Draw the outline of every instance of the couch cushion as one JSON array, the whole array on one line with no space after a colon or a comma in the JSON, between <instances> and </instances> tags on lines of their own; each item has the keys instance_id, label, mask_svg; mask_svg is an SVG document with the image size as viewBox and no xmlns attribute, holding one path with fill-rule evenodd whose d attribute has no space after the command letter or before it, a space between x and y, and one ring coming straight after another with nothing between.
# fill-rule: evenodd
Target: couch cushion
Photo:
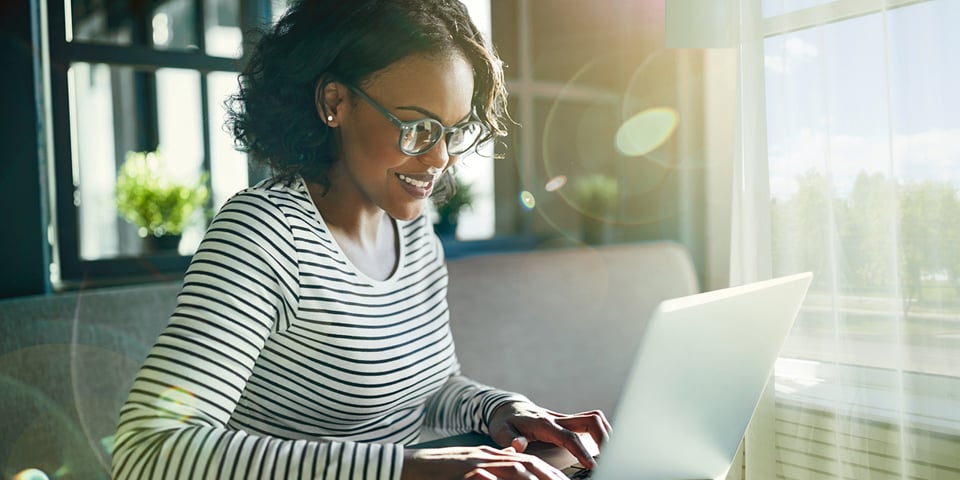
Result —
<instances>
[{"instance_id":1,"label":"couch cushion","mask_svg":"<svg viewBox=\"0 0 960 480\"><path fill-rule=\"evenodd\" d=\"M56 472L69 478L97 479L108 478L110 438L115 430L120 407L126 399L134 376L159 333L168 322L180 284L175 281L145 286L119 287L0 301L0 402L6 417L0 424L0 478L8 478L27 468L39 468L53 478Z\"/></svg>"},{"instance_id":2,"label":"couch cushion","mask_svg":"<svg viewBox=\"0 0 960 480\"><path fill-rule=\"evenodd\" d=\"M646 321L661 300L697 293L698 286L692 262L685 248L671 241L600 247L537 251L525 253L473 257L449 261L450 284L448 296L451 312L451 324L464 374L491 385L523 393L542 406L569 413L602 408L609 416L613 412Z\"/></svg>"}]
</instances>

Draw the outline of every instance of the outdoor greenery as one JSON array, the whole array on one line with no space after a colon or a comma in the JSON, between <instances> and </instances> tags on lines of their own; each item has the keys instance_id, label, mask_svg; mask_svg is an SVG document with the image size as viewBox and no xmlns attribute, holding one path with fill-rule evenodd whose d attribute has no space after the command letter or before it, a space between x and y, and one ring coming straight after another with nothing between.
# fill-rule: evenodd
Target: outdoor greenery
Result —
<instances>
[{"instance_id":1,"label":"outdoor greenery","mask_svg":"<svg viewBox=\"0 0 960 480\"><path fill-rule=\"evenodd\" d=\"M773 255L782 271L814 270L818 275L814 279L823 286L831 286L848 294L865 295L886 295L896 290L902 295L904 311L924 302L947 303L960 301L960 203L956 187L946 181L896 182L879 173L858 175L849 195L839 196L827 178L819 172L811 171L797 178L798 189L790 199L772 202ZM834 273L831 264L840 265Z\"/></svg>"},{"instance_id":2,"label":"outdoor greenery","mask_svg":"<svg viewBox=\"0 0 960 480\"><path fill-rule=\"evenodd\" d=\"M190 222L195 212L203 208L209 197L206 181L207 174L203 173L196 182L179 182L172 178L164 171L161 156L156 152L128 152L126 159L119 172L116 187L117 209L124 218L138 227L138 234L142 237L152 236L179 235Z\"/></svg>"}]
</instances>

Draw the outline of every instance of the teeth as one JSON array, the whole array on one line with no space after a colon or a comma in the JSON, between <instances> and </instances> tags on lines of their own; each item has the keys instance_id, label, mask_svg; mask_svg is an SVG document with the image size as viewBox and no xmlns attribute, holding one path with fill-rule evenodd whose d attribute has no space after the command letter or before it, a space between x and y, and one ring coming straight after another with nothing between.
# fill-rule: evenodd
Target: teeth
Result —
<instances>
[{"instance_id":1,"label":"teeth","mask_svg":"<svg viewBox=\"0 0 960 480\"><path fill-rule=\"evenodd\" d=\"M398 174L398 177L403 181L409 184L419 188L425 188L431 183L424 181L420 181L406 176L402 174Z\"/></svg>"}]
</instances>

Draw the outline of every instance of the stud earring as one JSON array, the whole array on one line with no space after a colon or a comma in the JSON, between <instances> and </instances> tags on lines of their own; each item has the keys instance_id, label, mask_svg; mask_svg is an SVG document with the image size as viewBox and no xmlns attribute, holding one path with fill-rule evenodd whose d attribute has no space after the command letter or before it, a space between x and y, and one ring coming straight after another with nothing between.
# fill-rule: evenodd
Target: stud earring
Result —
<instances>
[{"instance_id":1,"label":"stud earring","mask_svg":"<svg viewBox=\"0 0 960 480\"><path fill-rule=\"evenodd\" d=\"M328 115L326 118L326 119L328 122L332 122L334 120L334 116L332 115Z\"/></svg>"}]
</instances>

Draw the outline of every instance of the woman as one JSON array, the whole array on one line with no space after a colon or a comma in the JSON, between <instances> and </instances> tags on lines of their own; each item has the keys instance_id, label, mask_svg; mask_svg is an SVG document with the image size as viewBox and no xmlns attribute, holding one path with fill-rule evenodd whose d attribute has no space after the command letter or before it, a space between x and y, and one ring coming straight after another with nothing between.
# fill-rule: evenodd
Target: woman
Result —
<instances>
[{"instance_id":1,"label":"woman","mask_svg":"<svg viewBox=\"0 0 960 480\"><path fill-rule=\"evenodd\" d=\"M460 375L447 322L446 277L442 249L423 213L429 197L460 156L504 131L505 93L500 62L486 46L458 0L413 0L373 1L305 0L295 5L260 42L241 78L241 91L234 100L230 121L239 145L274 169L277 176L241 192L226 203L211 224L191 263L173 316L143 365L121 414L113 460L114 478L451 478L563 478L559 472L523 451L530 440L560 444L589 466L593 462L576 432L588 433L600 444L610 428L600 411L567 416L542 409L522 396L481 385ZM480 431L505 448L475 447L411 449L425 426L446 433Z\"/></svg>"}]
</instances>

